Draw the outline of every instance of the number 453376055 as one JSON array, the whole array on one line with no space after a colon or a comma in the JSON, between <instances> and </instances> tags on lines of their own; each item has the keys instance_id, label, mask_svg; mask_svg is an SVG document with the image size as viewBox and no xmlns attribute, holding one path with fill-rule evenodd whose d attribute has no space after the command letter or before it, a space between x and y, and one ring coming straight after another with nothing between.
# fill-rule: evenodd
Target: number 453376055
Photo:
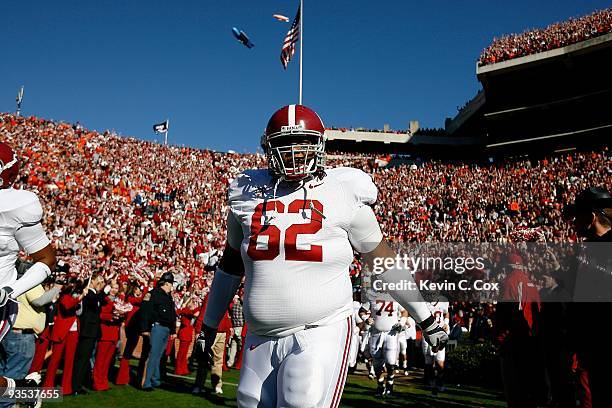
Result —
<instances>
[{"instance_id":1,"label":"number 453376055","mask_svg":"<svg viewBox=\"0 0 612 408\"><path fill-rule=\"evenodd\" d=\"M318 245L311 245L309 249L298 249L296 244L298 235L305 234L315 234L322 228L323 206L318 200L297 200L291 202L286 208L286 213L297 213L304 209L315 208L311 212L309 223L292 224L284 231L284 250L285 260L294 261L322 262L322 247ZM273 260L280 254L280 243L281 231L276 225L266 225L262 227L261 220L264 210L267 212L275 210L279 213L285 213L285 205L279 201L267 201L256 206L252 216L249 243L247 253L254 261ZM257 249L258 237L268 236L266 249Z\"/></svg>"}]
</instances>

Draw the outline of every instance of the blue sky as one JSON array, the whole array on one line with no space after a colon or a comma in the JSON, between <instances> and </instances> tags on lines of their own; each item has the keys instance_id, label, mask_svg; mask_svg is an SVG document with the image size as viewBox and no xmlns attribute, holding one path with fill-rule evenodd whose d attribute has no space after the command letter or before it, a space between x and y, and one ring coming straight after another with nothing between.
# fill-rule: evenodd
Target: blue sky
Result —
<instances>
[{"instance_id":1,"label":"blue sky","mask_svg":"<svg viewBox=\"0 0 612 408\"><path fill-rule=\"evenodd\" d=\"M23 114L81 123L94 130L114 129L122 135L154 140L151 124L171 118L170 138L172 143L223 150L254 151L270 114L285 104L297 102L298 62L296 57L284 72L279 60L280 46L290 24L274 21L272 14L279 13L293 18L298 4L297 0L219 1L65 0L55 1L4 0L0 17L2 56L0 60L0 111L14 111L17 88L26 85ZM609 1L431 1L305 0L304 27L304 104L318 110L326 125L380 128L387 122L393 129L407 129L409 120L419 120L423 127L443 126L444 118L450 116L480 88L475 76L475 62L480 52L495 36L542 26L609 6ZM250 50L235 42L230 27L237 26L249 35L256 47Z\"/></svg>"}]
</instances>

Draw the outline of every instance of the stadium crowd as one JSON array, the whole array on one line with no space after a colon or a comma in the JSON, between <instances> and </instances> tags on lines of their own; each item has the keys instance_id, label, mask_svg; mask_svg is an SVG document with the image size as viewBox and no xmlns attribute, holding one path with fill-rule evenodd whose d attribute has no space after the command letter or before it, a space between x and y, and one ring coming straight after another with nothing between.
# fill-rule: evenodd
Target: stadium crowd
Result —
<instances>
[{"instance_id":1,"label":"stadium crowd","mask_svg":"<svg viewBox=\"0 0 612 408\"><path fill-rule=\"evenodd\" d=\"M572 18L566 21L552 24L543 29L534 29L518 34L505 35L493 41L482 53L477 63L482 66L521 57L570 45L612 32L612 9L607 9L597 11L589 15L577 18Z\"/></svg>"},{"instance_id":2,"label":"stadium crowd","mask_svg":"<svg viewBox=\"0 0 612 408\"><path fill-rule=\"evenodd\" d=\"M15 147L23 164L16 186L37 192L45 208L44 226L51 235L60 260L54 280L45 287L55 300L47 310L46 324L33 328L37 341L26 371L38 371L47 366L45 385L62 384L64 394L86 392L82 387L90 376L92 390L106 390L116 356L120 357L120 370L112 379L118 384L141 383L147 355L147 337L152 335L140 308L154 290L168 286L176 310L164 354L176 360L175 374L187 374L194 334L199 331L208 288L225 242L226 187L241 170L266 166L262 154L233 154L161 145L37 118L1 114L0 119L0 139ZM386 237L398 242L507 242L513 230L522 227L540 227L548 242L577 241L577 235L561 217L562 205L572 200L576 193L591 185L611 185L610 150L604 149L589 152L567 152L540 159L519 158L485 165L468 162L417 161L412 165L378 167L373 157L353 154L335 155L327 165L357 167L371 174L380 191L375 211ZM225 320L222 341L233 353L228 362L222 345L218 350L213 384L220 393L222 366L240 366L239 347L247 329L240 314L241 300L237 296ZM482 320L482 312L467 304L455 304L453 313L463 318L469 330L476 321L473 337L478 340L491 336L488 317ZM98 342L95 353L92 348L85 360L95 355L95 364L77 385L71 376L80 354L78 346L91 338ZM88 315L85 305L87 297L99 299L95 332L86 335L83 317ZM130 377L129 361L138 342L143 360L136 377ZM350 272L357 282L361 265L357 259ZM597 21L610 17L610 10L597 13ZM54 378L63 360L62 379Z\"/></svg>"},{"instance_id":3,"label":"stadium crowd","mask_svg":"<svg viewBox=\"0 0 612 408\"><path fill-rule=\"evenodd\" d=\"M335 130L343 132L353 131L368 132L380 133L403 134L407 134L411 132L408 130L403 130L381 129L374 129L359 127L355 128L351 127L352 128L347 128L341 127L343 128L333 127L334 126L326 128L326 130Z\"/></svg>"}]
</instances>

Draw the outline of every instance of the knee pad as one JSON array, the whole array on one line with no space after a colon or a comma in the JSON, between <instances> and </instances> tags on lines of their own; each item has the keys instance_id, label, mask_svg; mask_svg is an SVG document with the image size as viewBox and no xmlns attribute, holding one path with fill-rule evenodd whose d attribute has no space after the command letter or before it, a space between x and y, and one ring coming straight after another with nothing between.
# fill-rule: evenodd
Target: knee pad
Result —
<instances>
[{"instance_id":1,"label":"knee pad","mask_svg":"<svg viewBox=\"0 0 612 408\"><path fill-rule=\"evenodd\" d=\"M305 408L316 407L322 399L325 389L323 368L316 360L303 358L290 359L286 359L279 372L279 389L280 393L279 398L279 405L283 407L292 408Z\"/></svg>"},{"instance_id":2,"label":"knee pad","mask_svg":"<svg viewBox=\"0 0 612 408\"><path fill-rule=\"evenodd\" d=\"M243 408L256 408L262 406L276 406L276 395L277 391L276 384L276 379L271 377L270 379L263 383L257 373L247 367L242 367L240 381L238 386L236 398L238 407Z\"/></svg>"}]
</instances>

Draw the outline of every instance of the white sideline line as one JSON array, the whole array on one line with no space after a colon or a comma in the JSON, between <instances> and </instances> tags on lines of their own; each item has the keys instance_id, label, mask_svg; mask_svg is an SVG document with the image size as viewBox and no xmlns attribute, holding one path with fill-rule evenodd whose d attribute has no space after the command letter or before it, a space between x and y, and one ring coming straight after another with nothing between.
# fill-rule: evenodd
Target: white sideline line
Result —
<instances>
[{"instance_id":1,"label":"white sideline line","mask_svg":"<svg viewBox=\"0 0 612 408\"><path fill-rule=\"evenodd\" d=\"M166 375L171 377L178 378L186 379L191 380L195 380L195 378L182 375L178 375L170 373L166 373ZM224 381L222 381L222 385L238 386L238 384ZM211 382L210 380L206 380L205 383L207 384L211 384ZM120 367L116 364L114 364L114 367Z\"/></svg>"},{"instance_id":2,"label":"white sideline line","mask_svg":"<svg viewBox=\"0 0 612 408\"><path fill-rule=\"evenodd\" d=\"M194 381L193 380L195 379L192 377L190 377L182 375L178 375L170 373L165 374L170 377L186 379ZM222 385L225 385L238 386L238 384L224 381L222 379ZM206 380L205 383L210 384L211 382L210 380Z\"/></svg>"}]
</instances>

